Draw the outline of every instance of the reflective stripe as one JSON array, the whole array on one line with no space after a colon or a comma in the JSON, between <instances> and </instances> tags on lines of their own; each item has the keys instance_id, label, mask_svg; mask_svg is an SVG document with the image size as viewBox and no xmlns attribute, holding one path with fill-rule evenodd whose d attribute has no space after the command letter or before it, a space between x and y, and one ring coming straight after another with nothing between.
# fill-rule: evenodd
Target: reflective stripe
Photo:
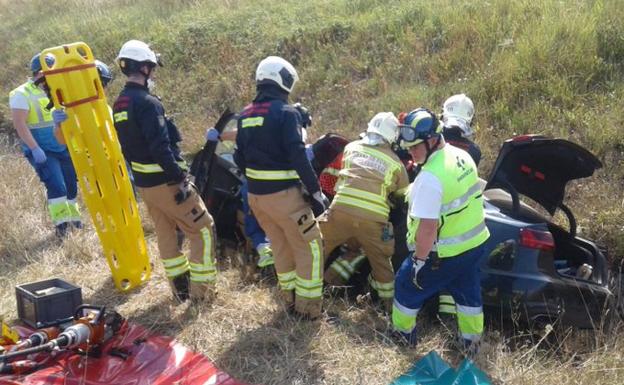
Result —
<instances>
[{"instance_id":1,"label":"reflective stripe","mask_svg":"<svg viewBox=\"0 0 624 385\"><path fill-rule=\"evenodd\" d=\"M127 111L122 111L117 113L116 113L112 116L114 116L114 122L116 123L128 120L128 115Z\"/></svg>"},{"instance_id":2,"label":"reflective stripe","mask_svg":"<svg viewBox=\"0 0 624 385\"><path fill-rule=\"evenodd\" d=\"M312 271L311 273L312 281L317 281L322 283L322 265L321 260L323 256L321 247L318 239L314 239L308 243L309 245L312 256Z\"/></svg>"},{"instance_id":3,"label":"reflective stripe","mask_svg":"<svg viewBox=\"0 0 624 385\"><path fill-rule=\"evenodd\" d=\"M467 335L472 336L477 335L481 335L483 331L484 323L484 317L482 307L472 307L460 305L457 305L457 312L458 326L462 336Z\"/></svg>"},{"instance_id":4,"label":"reflective stripe","mask_svg":"<svg viewBox=\"0 0 624 385\"><path fill-rule=\"evenodd\" d=\"M166 259L162 259L163 264L165 269L166 276L169 278L174 278L182 274L186 273L189 269L189 263L187 258L185 255L181 255L173 258Z\"/></svg>"},{"instance_id":5,"label":"reflective stripe","mask_svg":"<svg viewBox=\"0 0 624 385\"><path fill-rule=\"evenodd\" d=\"M322 297L322 281L319 279L307 280L298 276L296 278L296 295L307 298L314 299Z\"/></svg>"},{"instance_id":6,"label":"reflective stripe","mask_svg":"<svg viewBox=\"0 0 624 385\"><path fill-rule=\"evenodd\" d=\"M295 180L300 178L295 170L259 170L248 168L246 168L246 177L257 180Z\"/></svg>"},{"instance_id":7,"label":"reflective stripe","mask_svg":"<svg viewBox=\"0 0 624 385\"><path fill-rule=\"evenodd\" d=\"M405 333L411 333L415 329L418 310L408 309L398 303L395 298L393 305L392 316L392 323L395 330Z\"/></svg>"},{"instance_id":8,"label":"reflective stripe","mask_svg":"<svg viewBox=\"0 0 624 385\"><path fill-rule=\"evenodd\" d=\"M189 263L190 267L190 270L199 273L203 273L216 272L216 268L213 266L205 266L207 265L192 263L193 262Z\"/></svg>"},{"instance_id":9,"label":"reflective stripe","mask_svg":"<svg viewBox=\"0 0 624 385\"><path fill-rule=\"evenodd\" d=\"M395 299L393 303L394 308L395 307L401 312L407 315L415 316L418 314L419 310L420 309L411 309L406 307L401 304Z\"/></svg>"},{"instance_id":10,"label":"reflective stripe","mask_svg":"<svg viewBox=\"0 0 624 385\"><path fill-rule=\"evenodd\" d=\"M442 303L453 305L455 305L455 303L454 298L450 295L439 295L439 302Z\"/></svg>"},{"instance_id":11,"label":"reflective stripe","mask_svg":"<svg viewBox=\"0 0 624 385\"><path fill-rule=\"evenodd\" d=\"M469 240L474 237L478 236L482 231L486 229L485 221L483 221L472 229L460 235L453 237L444 238L440 238L437 243L440 246L446 246L455 244L459 244Z\"/></svg>"},{"instance_id":12,"label":"reflective stripe","mask_svg":"<svg viewBox=\"0 0 624 385\"><path fill-rule=\"evenodd\" d=\"M454 315L457 313L455 305L441 304L440 304L438 309L438 313L452 314Z\"/></svg>"},{"instance_id":13,"label":"reflective stripe","mask_svg":"<svg viewBox=\"0 0 624 385\"><path fill-rule=\"evenodd\" d=\"M477 307L472 307L458 304L457 307L457 311L470 316L474 316L479 315L483 313L483 309L481 306Z\"/></svg>"},{"instance_id":14,"label":"reflective stripe","mask_svg":"<svg viewBox=\"0 0 624 385\"><path fill-rule=\"evenodd\" d=\"M69 216L70 220L75 221L79 221L81 220L81 216L79 207L77 203L74 199L67 201L67 204L69 212Z\"/></svg>"},{"instance_id":15,"label":"reflective stripe","mask_svg":"<svg viewBox=\"0 0 624 385\"><path fill-rule=\"evenodd\" d=\"M394 281L386 283L382 283L373 279L370 274L368 278L371 287L377 291L380 298L394 298Z\"/></svg>"},{"instance_id":16,"label":"reflective stripe","mask_svg":"<svg viewBox=\"0 0 624 385\"><path fill-rule=\"evenodd\" d=\"M258 126L262 126L264 121L264 117L248 117L250 118L246 118L242 119L241 124L242 128L254 127Z\"/></svg>"},{"instance_id":17,"label":"reflective stripe","mask_svg":"<svg viewBox=\"0 0 624 385\"><path fill-rule=\"evenodd\" d=\"M164 172L163 168L158 164L145 164L131 161L131 170L142 173L155 173ZM189 169L188 168L185 161L176 161L179 167L185 170Z\"/></svg>"},{"instance_id":18,"label":"reflective stripe","mask_svg":"<svg viewBox=\"0 0 624 385\"><path fill-rule=\"evenodd\" d=\"M186 256L184 255L180 255L180 256L172 258L166 259L162 259L163 265L166 267L164 268L176 266L188 261Z\"/></svg>"},{"instance_id":19,"label":"reflective stripe","mask_svg":"<svg viewBox=\"0 0 624 385\"><path fill-rule=\"evenodd\" d=\"M205 274L201 273L197 273L191 270L190 275L190 280L194 282L205 283L212 283L216 282L216 273L207 273Z\"/></svg>"},{"instance_id":20,"label":"reflective stripe","mask_svg":"<svg viewBox=\"0 0 624 385\"><path fill-rule=\"evenodd\" d=\"M72 220L70 210L67 201L67 197L61 197L59 198L53 198L48 200L48 210L52 221L55 226L68 222Z\"/></svg>"},{"instance_id":21,"label":"reflective stripe","mask_svg":"<svg viewBox=\"0 0 624 385\"><path fill-rule=\"evenodd\" d=\"M481 188L479 183L477 182L463 195L453 200L448 203L441 205L440 211L442 215L446 214L457 209L461 207L472 198L474 194L481 192Z\"/></svg>"},{"instance_id":22,"label":"reflective stripe","mask_svg":"<svg viewBox=\"0 0 624 385\"><path fill-rule=\"evenodd\" d=\"M278 273L277 275L281 290L294 290L295 288L296 272L294 271L289 271L291 272L282 273Z\"/></svg>"},{"instance_id":23,"label":"reflective stripe","mask_svg":"<svg viewBox=\"0 0 624 385\"><path fill-rule=\"evenodd\" d=\"M212 255L212 235L210 229L205 227L200 230L202 235L203 245L203 265L206 266L214 267L214 259Z\"/></svg>"},{"instance_id":24,"label":"reflective stripe","mask_svg":"<svg viewBox=\"0 0 624 385\"><path fill-rule=\"evenodd\" d=\"M334 198L333 202L343 204L370 211L381 215L385 217L389 216L389 209L382 208L376 205L369 202L363 201L359 199L355 199L338 193Z\"/></svg>"},{"instance_id":25,"label":"reflective stripe","mask_svg":"<svg viewBox=\"0 0 624 385\"><path fill-rule=\"evenodd\" d=\"M337 273L346 281L350 280L351 275L342 265L341 261L335 260L330 266L330 268L334 270Z\"/></svg>"},{"instance_id":26,"label":"reflective stripe","mask_svg":"<svg viewBox=\"0 0 624 385\"><path fill-rule=\"evenodd\" d=\"M384 208L388 208L387 199L377 194L376 194L363 190L345 186L341 186L337 192L343 194L356 198L362 199L378 205Z\"/></svg>"}]
</instances>

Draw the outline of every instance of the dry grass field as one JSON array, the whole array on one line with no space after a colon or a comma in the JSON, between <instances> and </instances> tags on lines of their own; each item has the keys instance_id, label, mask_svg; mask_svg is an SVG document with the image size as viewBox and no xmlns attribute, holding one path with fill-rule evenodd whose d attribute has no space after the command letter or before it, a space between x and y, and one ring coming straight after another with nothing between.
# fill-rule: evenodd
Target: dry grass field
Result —
<instances>
[{"instance_id":1,"label":"dry grass field","mask_svg":"<svg viewBox=\"0 0 624 385\"><path fill-rule=\"evenodd\" d=\"M400 111L423 105L437 109L448 95L466 91L476 103L477 141L482 144L485 157L481 173L487 175L502 141L515 134L538 133L571 139L593 151L605 165L592 179L573 184L566 200L578 216L580 233L609 247L612 262L616 268L624 255L624 128L624 8L619 0L523 1L426 1L393 0L229 1L61 0L53 4L39 0L0 1L0 33L3 45L0 67L0 315L16 320L14 285L56 276L81 286L86 302L114 307L127 318L166 335L170 335L214 361L221 369L246 382L258 384L387 384L432 349L456 366L461 359L452 345L452 332L436 322L423 323L423 341L415 350L398 347L386 337L388 322L369 305L332 297L325 302L329 315L318 321L300 323L283 314L270 284L242 282L238 268L227 258L222 258L218 283L219 295L213 304L193 308L173 302L157 254L154 230L142 206L143 221L154 270L150 283L127 296L116 292L87 212L82 213L87 226L62 242L55 239L45 208L45 193L35 174L17 148L8 111L8 92L27 78L26 63L38 49L79 40L87 42L98 57L111 65L121 44L132 37L149 41L164 54L167 65L159 74L157 91L183 131L185 152L197 151L205 127L212 123L225 105L240 109L253 95L252 73L258 60L269 54L280 54L296 64L302 79L293 97L309 106L315 118L312 137L331 130L354 137L376 111ZM540 385L588 384L617 385L624 383L624 343L621 326L607 335L581 335L575 332L501 330L490 324L476 362L497 384ZM107 95L112 100L123 84L119 71Z\"/></svg>"}]
</instances>

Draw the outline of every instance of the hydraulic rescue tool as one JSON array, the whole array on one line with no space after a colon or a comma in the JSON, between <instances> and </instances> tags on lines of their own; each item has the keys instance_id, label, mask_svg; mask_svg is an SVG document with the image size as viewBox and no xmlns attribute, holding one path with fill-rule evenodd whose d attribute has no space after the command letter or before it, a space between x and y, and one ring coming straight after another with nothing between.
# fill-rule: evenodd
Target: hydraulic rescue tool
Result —
<instances>
[{"instance_id":1,"label":"hydraulic rescue tool","mask_svg":"<svg viewBox=\"0 0 624 385\"><path fill-rule=\"evenodd\" d=\"M140 285L149 279L151 268L148 257L146 245L136 202L109 108L91 50L86 44L81 42L46 49L42 53L43 57L50 54L56 59L51 67L44 63L43 70L55 108L65 108L68 118L60 126L79 180L82 196L91 216L118 290L127 291Z\"/></svg>"},{"instance_id":2,"label":"hydraulic rescue tool","mask_svg":"<svg viewBox=\"0 0 624 385\"><path fill-rule=\"evenodd\" d=\"M61 332L61 327L57 326L38 330L25 339L6 347L7 353L0 355L0 374L22 374L39 368L46 362L47 358L40 362L28 359L12 361L17 358L22 358L37 353L73 349L78 353L99 356L101 345L121 330L125 320L115 311L108 311L102 306L82 305L77 308L71 325L66 327Z\"/></svg>"}]
</instances>

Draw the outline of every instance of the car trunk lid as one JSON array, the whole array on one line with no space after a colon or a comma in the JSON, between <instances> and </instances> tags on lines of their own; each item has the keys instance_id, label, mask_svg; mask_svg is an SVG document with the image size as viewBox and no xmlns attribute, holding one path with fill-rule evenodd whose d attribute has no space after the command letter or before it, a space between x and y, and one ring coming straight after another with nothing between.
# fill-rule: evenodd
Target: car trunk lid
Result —
<instances>
[{"instance_id":1,"label":"car trunk lid","mask_svg":"<svg viewBox=\"0 0 624 385\"><path fill-rule=\"evenodd\" d=\"M486 189L497 188L502 188L507 190L511 187L521 194L530 198L540 204L552 215L563 202L566 186L569 181L592 176L595 170L602 167L602 163L592 154L581 146L563 139L553 139L537 135L526 135L513 138L504 142L489 178Z\"/></svg>"}]
</instances>

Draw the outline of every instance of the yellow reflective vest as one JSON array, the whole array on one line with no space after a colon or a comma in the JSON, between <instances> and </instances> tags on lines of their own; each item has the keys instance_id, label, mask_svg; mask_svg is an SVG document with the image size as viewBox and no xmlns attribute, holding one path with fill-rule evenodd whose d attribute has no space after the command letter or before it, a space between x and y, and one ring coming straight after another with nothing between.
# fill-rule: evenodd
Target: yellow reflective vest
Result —
<instances>
[{"instance_id":1,"label":"yellow reflective vest","mask_svg":"<svg viewBox=\"0 0 624 385\"><path fill-rule=\"evenodd\" d=\"M438 256L442 258L456 256L482 244L489 238L489 232L486 226L484 218L483 199L476 166L468 153L451 145L445 145L443 148L433 153L422 168L437 177L442 186L442 201L438 231L437 248ZM408 244L415 241L419 220L408 216ZM419 204L417 201L411 204Z\"/></svg>"}]
</instances>

